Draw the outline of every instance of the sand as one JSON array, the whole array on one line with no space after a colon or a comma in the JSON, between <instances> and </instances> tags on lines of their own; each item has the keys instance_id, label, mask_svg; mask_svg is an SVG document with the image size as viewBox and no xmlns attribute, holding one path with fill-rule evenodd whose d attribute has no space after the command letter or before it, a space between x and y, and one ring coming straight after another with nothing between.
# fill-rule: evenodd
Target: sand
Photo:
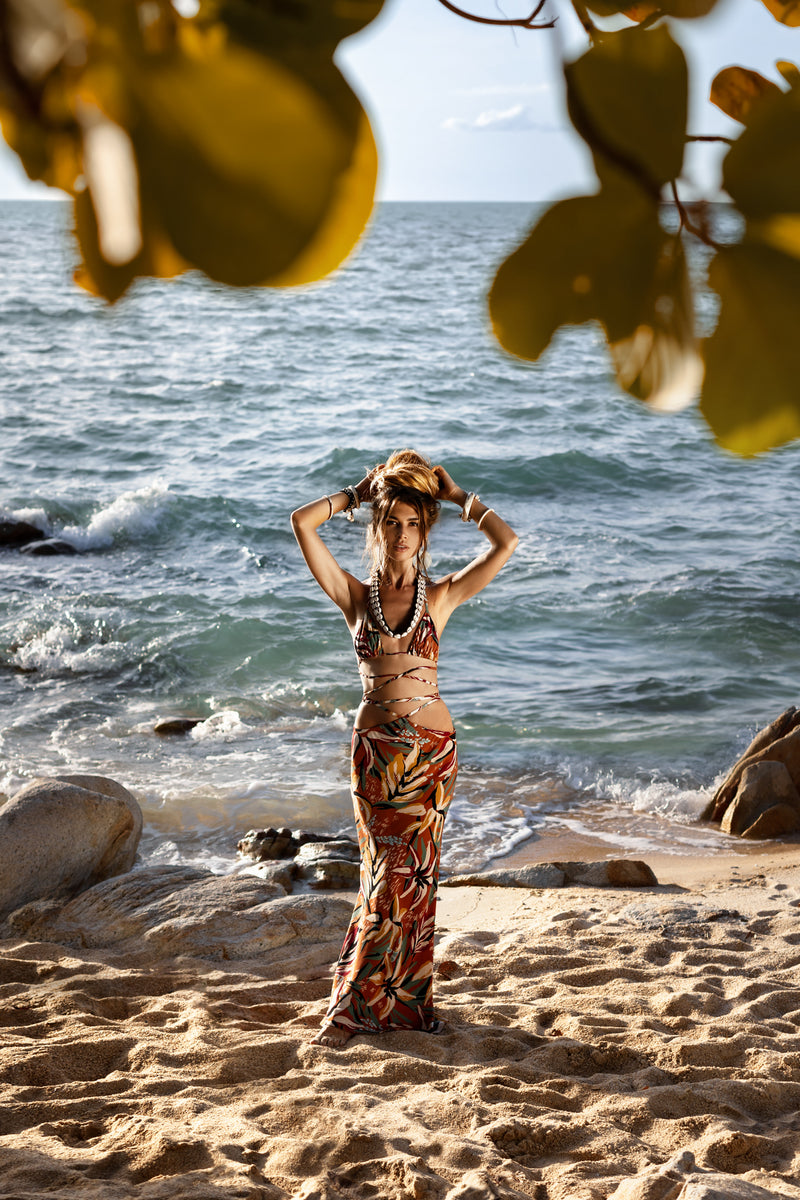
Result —
<instances>
[{"instance_id":1,"label":"sand","mask_svg":"<svg viewBox=\"0 0 800 1200\"><path fill-rule=\"evenodd\" d=\"M0 1197L128 1198L385 1200L481 1200L485 1197L532 1197L536 1200L653 1200L769 1194L800 1199L800 847L778 853L728 859L650 861L662 883L656 890L443 888L439 908L436 991L446 1030L442 1036L403 1033L357 1038L340 1052L310 1044L330 990L327 963L286 974L255 959L215 962L198 959L157 960L13 939L0 942Z\"/></svg>"}]
</instances>

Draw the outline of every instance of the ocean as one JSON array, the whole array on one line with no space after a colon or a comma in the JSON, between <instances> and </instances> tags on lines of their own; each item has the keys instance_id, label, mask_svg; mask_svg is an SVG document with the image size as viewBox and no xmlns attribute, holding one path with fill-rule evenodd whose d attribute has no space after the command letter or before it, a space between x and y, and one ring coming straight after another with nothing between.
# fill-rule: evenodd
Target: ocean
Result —
<instances>
[{"instance_id":1,"label":"ocean","mask_svg":"<svg viewBox=\"0 0 800 1200\"><path fill-rule=\"evenodd\" d=\"M132 789L145 810L142 862L192 862L221 872L236 869L236 841L249 829L286 825L330 832L352 829L348 781L349 732L360 689L347 627L305 570L287 519L298 504L352 482L393 449L409 445L427 454L502 514L521 536L518 552L490 588L456 612L442 638L440 687L457 725L461 769L442 858L445 872L485 866L516 849L542 861L567 837L580 839L594 856L734 853L741 844L697 820L712 788L758 728L799 698L797 447L745 461L718 450L697 412L656 417L615 390L600 334L590 327L562 330L541 363L524 363L505 355L489 334L485 297L494 270L536 217L536 205L384 203L352 260L331 279L299 291L227 290L193 274L168 282L142 281L113 309L73 286L68 206L44 201L0 204L1 513L32 521L75 547L75 556L36 557L0 550L0 798L38 774L107 774ZM484 539L449 505L433 535L433 575L450 571L479 551ZM336 518L324 531L332 550L350 570L362 572L363 524ZM201 717L187 737L159 738L152 730L159 717ZM715 297L702 293L701 321L713 325ZM705 251L693 248L693 270L702 281Z\"/></svg>"}]
</instances>

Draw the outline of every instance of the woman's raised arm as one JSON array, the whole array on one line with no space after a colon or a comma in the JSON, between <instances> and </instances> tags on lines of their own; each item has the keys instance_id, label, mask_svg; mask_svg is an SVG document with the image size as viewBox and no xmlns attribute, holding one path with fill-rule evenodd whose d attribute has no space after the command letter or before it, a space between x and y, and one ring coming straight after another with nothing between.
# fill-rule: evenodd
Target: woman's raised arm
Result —
<instances>
[{"instance_id":1,"label":"woman's raised arm","mask_svg":"<svg viewBox=\"0 0 800 1200\"><path fill-rule=\"evenodd\" d=\"M295 510L291 515L292 528L306 563L312 575L321 588L342 611L350 626L355 623L356 598L364 585L354 576L342 568L317 531L321 525L336 513L345 511L351 504L351 496L343 490L310 502ZM360 500L367 500L370 489L370 474L354 486Z\"/></svg>"},{"instance_id":2,"label":"woman's raised arm","mask_svg":"<svg viewBox=\"0 0 800 1200\"><path fill-rule=\"evenodd\" d=\"M439 500L452 502L464 510L471 496L467 517L474 522L490 543L486 550L462 568L441 581L445 586L439 605L445 618L459 605L486 587L512 555L520 539L507 523L491 508L456 483L442 466L437 466L433 468L440 482Z\"/></svg>"}]
</instances>

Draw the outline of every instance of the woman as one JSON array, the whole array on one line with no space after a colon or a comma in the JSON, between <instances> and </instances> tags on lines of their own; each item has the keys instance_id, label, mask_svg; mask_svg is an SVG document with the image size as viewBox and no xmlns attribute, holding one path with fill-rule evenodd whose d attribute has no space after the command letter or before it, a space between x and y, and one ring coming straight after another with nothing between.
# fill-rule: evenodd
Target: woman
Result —
<instances>
[{"instance_id":1,"label":"woman","mask_svg":"<svg viewBox=\"0 0 800 1200\"><path fill-rule=\"evenodd\" d=\"M438 638L455 608L487 585L512 554L519 540L509 526L477 497L457 485L442 466L435 466L413 450L395 452L356 484L302 506L292 514L292 526L311 574L344 615L354 641L364 692L356 717L352 745L352 791L361 856L360 892L335 971L331 1001L315 1043L340 1048L356 1033L406 1029L441 1032L432 1004L433 932L442 828L453 791L457 767L455 734L451 717L437 690ZM431 582L426 571L428 537L442 500L461 506L463 521L472 520L490 543L484 552L460 570ZM369 582L362 582L339 565L317 532L335 513L346 511L349 520L362 502L373 504L366 545L373 564Z\"/></svg>"}]
</instances>

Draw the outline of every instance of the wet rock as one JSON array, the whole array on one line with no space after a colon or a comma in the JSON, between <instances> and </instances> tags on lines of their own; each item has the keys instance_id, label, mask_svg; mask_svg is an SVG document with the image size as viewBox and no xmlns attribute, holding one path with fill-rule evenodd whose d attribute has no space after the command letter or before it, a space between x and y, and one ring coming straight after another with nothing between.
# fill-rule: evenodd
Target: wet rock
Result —
<instances>
[{"instance_id":1,"label":"wet rock","mask_svg":"<svg viewBox=\"0 0 800 1200\"><path fill-rule=\"evenodd\" d=\"M76 556L79 552L74 545L60 538L47 538L42 540L31 541L20 547L20 552L27 555L38 556Z\"/></svg>"},{"instance_id":2,"label":"wet rock","mask_svg":"<svg viewBox=\"0 0 800 1200\"><path fill-rule=\"evenodd\" d=\"M202 717L173 717L157 721L153 728L154 733L161 737L183 735L189 732L204 720Z\"/></svg>"},{"instance_id":3,"label":"wet rock","mask_svg":"<svg viewBox=\"0 0 800 1200\"><path fill-rule=\"evenodd\" d=\"M7 547L18 548L33 542L40 541L46 537L45 531L27 522L10 519L1 519L0 524L0 547Z\"/></svg>"},{"instance_id":4,"label":"wet rock","mask_svg":"<svg viewBox=\"0 0 800 1200\"><path fill-rule=\"evenodd\" d=\"M357 842L348 838L332 839L323 843L307 843L299 849L295 860L298 865L317 864L335 859L359 862L359 848Z\"/></svg>"},{"instance_id":5,"label":"wet rock","mask_svg":"<svg viewBox=\"0 0 800 1200\"><path fill-rule=\"evenodd\" d=\"M652 870L643 862L635 860L609 860L595 863L567 862L532 864L517 868L512 868L452 876L441 881L443 886L486 886L532 888L552 888L573 884L600 887L616 886L623 887L657 886L658 882Z\"/></svg>"},{"instance_id":6,"label":"wet rock","mask_svg":"<svg viewBox=\"0 0 800 1200\"><path fill-rule=\"evenodd\" d=\"M785 764L779 761L760 760L745 767L740 777L736 791L722 816L721 826L722 832L747 837L771 837L800 830L800 795ZM754 826L762 819L760 828L776 832L754 832ZM780 816L775 815L775 808L784 810Z\"/></svg>"},{"instance_id":7,"label":"wet rock","mask_svg":"<svg viewBox=\"0 0 800 1200\"><path fill-rule=\"evenodd\" d=\"M115 781L103 777L81 775L34 779L0 809L0 860L3 868L0 877L0 918L22 905L37 899L70 896L100 881L129 870L134 861L142 826L141 810L133 795Z\"/></svg>"},{"instance_id":8,"label":"wet rock","mask_svg":"<svg viewBox=\"0 0 800 1200\"><path fill-rule=\"evenodd\" d=\"M256 861L275 860L285 858L293 858L300 846L289 828L285 828L278 830L271 827L265 830L249 830L237 844L239 853Z\"/></svg>"},{"instance_id":9,"label":"wet rock","mask_svg":"<svg viewBox=\"0 0 800 1200\"><path fill-rule=\"evenodd\" d=\"M276 950L286 954L286 948L332 943L338 947L351 915L351 902L331 897L285 896L277 885L262 881L251 875L218 876L186 866L146 868L99 884L64 905L33 904L14 912L7 923L17 935L91 948L112 947L129 954L139 950L153 957L197 956L220 959L260 957Z\"/></svg>"}]
</instances>

